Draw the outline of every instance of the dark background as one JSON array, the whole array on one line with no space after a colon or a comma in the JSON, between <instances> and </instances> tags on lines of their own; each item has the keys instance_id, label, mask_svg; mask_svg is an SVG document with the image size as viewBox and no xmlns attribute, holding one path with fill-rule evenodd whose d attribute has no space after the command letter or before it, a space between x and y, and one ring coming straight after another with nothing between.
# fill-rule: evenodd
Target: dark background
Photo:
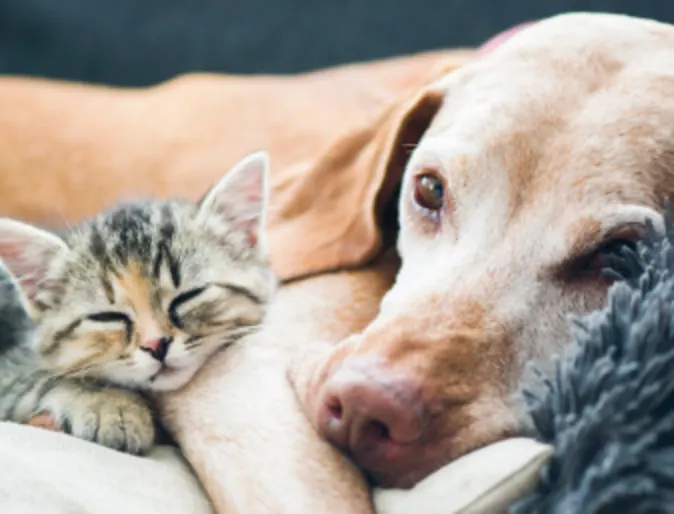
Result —
<instances>
[{"instance_id":1,"label":"dark background","mask_svg":"<svg viewBox=\"0 0 674 514\"><path fill-rule=\"evenodd\" d=\"M177 0L0 0L0 73L27 74L123 85L146 85L189 71L217 71L233 73L290 73L351 61L364 60L428 49L479 44L495 33L522 21L539 18L565 11L607 11L624 13L674 22L674 0L406 0Z\"/></svg>"}]
</instances>

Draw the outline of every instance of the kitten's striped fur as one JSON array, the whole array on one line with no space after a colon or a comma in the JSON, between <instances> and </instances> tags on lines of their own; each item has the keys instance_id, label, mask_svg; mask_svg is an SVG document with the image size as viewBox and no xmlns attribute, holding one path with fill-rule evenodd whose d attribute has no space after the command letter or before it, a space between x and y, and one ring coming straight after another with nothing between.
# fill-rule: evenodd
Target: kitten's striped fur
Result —
<instances>
[{"instance_id":1,"label":"kitten's striped fur","mask_svg":"<svg viewBox=\"0 0 674 514\"><path fill-rule=\"evenodd\" d=\"M126 452L143 453L154 441L153 417L143 392L180 389L217 349L242 337L260 324L276 284L269 266L263 234L266 200L267 155L259 152L244 159L214 187L198 205L176 200L121 204L60 237L13 220L0 220L0 256L21 285L18 289L3 268L0 307L0 375L0 418L23 423L38 413L47 413L67 432ZM36 327L31 331L28 320L16 314L24 304Z\"/></svg>"}]
</instances>

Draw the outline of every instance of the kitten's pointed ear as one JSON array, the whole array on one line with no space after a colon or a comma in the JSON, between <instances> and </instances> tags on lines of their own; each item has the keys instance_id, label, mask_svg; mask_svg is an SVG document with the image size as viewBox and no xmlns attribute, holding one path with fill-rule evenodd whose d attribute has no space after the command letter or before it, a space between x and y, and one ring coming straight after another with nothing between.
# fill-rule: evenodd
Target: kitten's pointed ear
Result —
<instances>
[{"instance_id":1,"label":"kitten's pointed ear","mask_svg":"<svg viewBox=\"0 0 674 514\"><path fill-rule=\"evenodd\" d=\"M44 278L50 262L59 251L67 249L65 242L57 236L27 224L7 218L0 218L0 257L9 271L14 275L27 299L32 302L34 300L39 282Z\"/></svg>"},{"instance_id":2,"label":"kitten's pointed ear","mask_svg":"<svg viewBox=\"0 0 674 514\"><path fill-rule=\"evenodd\" d=\"M199 203L199 218L205 218L214 216L219 217L233 229L244 231L250 244L266 254L266 244L265 229L268 201L268 186L270 162L268 152L260 151L248 155L236 164L205 196Z\"/></svg>"}]
</instances>

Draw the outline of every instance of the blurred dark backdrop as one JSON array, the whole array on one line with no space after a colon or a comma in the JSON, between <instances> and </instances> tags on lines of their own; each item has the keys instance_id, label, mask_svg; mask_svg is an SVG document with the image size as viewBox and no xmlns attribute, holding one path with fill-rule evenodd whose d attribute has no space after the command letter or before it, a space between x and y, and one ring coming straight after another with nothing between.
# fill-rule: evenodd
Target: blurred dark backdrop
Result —
<instances>
[{"instance_id":1,"label":"blurred dark backdrop","mask_svg":"<svg viewBox=\"0 0 674 514\"><path fill-rule=\"evenodd\" d=\"M0 73L27 74L123 85L142 85L154 83L187 71L219 71L233 73L289 73L351 61L364 60L428 49L479 44L495 33L519 22L571 10L619 12L674 22L674 0L263 0L0 0Z\"/></svg>"}]
</instances>

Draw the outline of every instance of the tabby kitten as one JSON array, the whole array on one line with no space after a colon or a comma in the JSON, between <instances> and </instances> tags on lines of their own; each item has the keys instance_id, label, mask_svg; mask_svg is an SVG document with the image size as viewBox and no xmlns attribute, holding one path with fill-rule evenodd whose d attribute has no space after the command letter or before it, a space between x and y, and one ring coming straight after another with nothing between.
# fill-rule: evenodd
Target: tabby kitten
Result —
<instances>
[{"instance_id":1,"label":"tabby kitten","mask_svg":"<svg viewBox=\"0 0 674 514\"><path fill-rule=\"evenodd\" d=\"M37 414L47 413L65 432L112 448L133 453L144 453L152 446L155 437L153 415L143 392L175 390L185 385L216 350L253 331L261 322L277 283L267 261L264 227L267 198L268 156L260 151L241 160L197 205L177 200L121 204L60 237L12 219L0 219L0 257L17 280L20 297L8 277L1 280L5 304L0 303L0 317L17 317L16 299L20 300L34 323L34 329L28 338L18 316L10 330L16 343L0 342L0 419L24 423Z\"/></svg>"}]
</instances>

